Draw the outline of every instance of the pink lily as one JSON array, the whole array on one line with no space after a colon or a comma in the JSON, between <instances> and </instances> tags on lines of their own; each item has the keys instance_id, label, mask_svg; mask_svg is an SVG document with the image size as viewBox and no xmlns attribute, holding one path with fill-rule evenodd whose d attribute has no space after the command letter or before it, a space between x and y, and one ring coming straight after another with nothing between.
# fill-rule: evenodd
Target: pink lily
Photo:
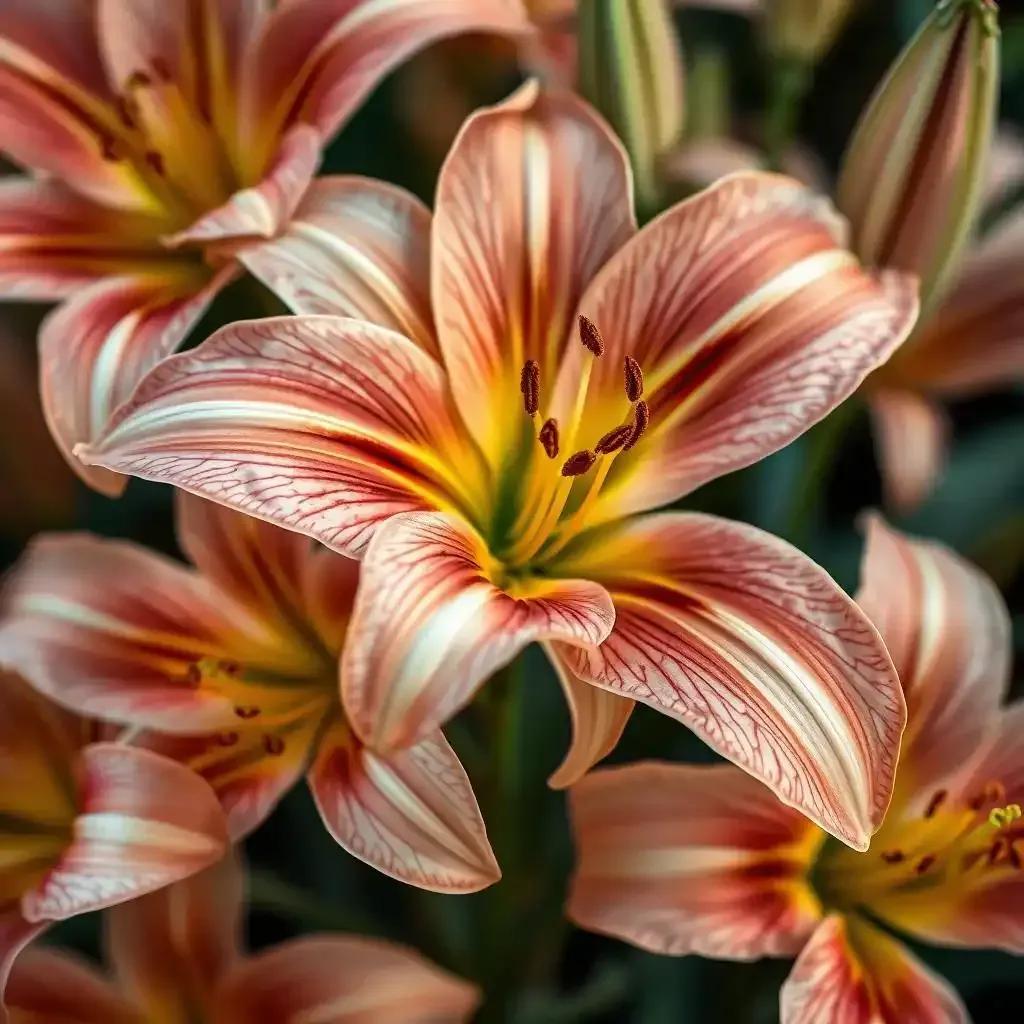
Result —
<instances>
[{"instance_id":1,"label":"pink lily","mask_svg":"<svg viewBox=\"0 0 1024 1024\"><path fill-rule=\"evenodd\" d=\"M446 36L473 31L515 34L528 28L518 0L289 0L270 8L265 0L6 0L0 16L0 145L6 156L40 176L9 178L0 183L0 295L14 299L67 300L45 320L40 334L42 395L51 432L67 456L75 444L93 439L146 371L176 349L220 289L240 271L233 254L245 242L274 236L293 214L316 171L322 149L381 79L412 52ZM117 495L125 481L71 460L92 487Z\"/></svg>"},{"instance_id":2,"label":"pink lily","mask_svg":"<svg viewBox=\"0 0 1024 1024\"><path fill-rule=\"evenodd\" d=\"M874 519L870 520L859 601L881 629L904 683L909 719L891 808L867 853L858 853L830 842L825 833L777 802L766 789L730 766L698 767L652 763L594 772L570 794L579 860L568 906L570 916L584 928L615 936L656 952L746 960L766 956L798 956L782 994L782 1024L964 1024L968 1016L955 992L902 945L890 930L930 942L1024 953L1024 702L1004 708L1012 654L1009 616L997 590L982 573L937 544L909 539Z\"/></svg>"},{"instance_id":3,"label":"pink lily","mask_svg":"<svg viewBox=\"0 0 1024 1024\"><path fill-rule=\"evenodd\" d=\"M104 435L80 454L90 464L167 482L314 537L365 562L342 664L342 699L354 731L376 751L397 750L430 734L468 702L487 678L533 641L544 642L565 688L576 728L573 747L552 781L569 785L614 746L636 699L676 718L842 839L863 848L885 812L905 710L897 679L875 628L824 572L795 549L748 526L696 514L640 515L779 448L826 414L899 344L917 315L914 285L898 275L870 276L841 245L841 225L826 205L789 178L739 175L670 210L639 233L634 222L628 166L617 140L581 99L528 85L503 104L477 113L464 127L441 174L435 215L396 188L358 179L323 179L286 235L247 260L295 310L309 315L233 325L150 374Z\"/></svg>"},{"instance_id":4,"label":"pink lily","mask_svg":"<svg viewBox=\"0 0 1024 1024\"><path fill-rule=\"evenodd\" d=\"M0 672L0 997L17 953L50 922L121 903L185 878L221 859L228 845L224 817L209 786L181 765L150 752L111 743L91 742L86 724L46 701L15 674Z\"/></svg>"},{"instance_id":5,"label":"pink lily","mask_svg":"<svg viewBox=\"0 0 1024 1024\"><path fill-rule=\"evenodd\" d=\"M463 892L484 888L499 877L469 780L441 733L435 730L414 746L387 756L373 754L353 735L338 700L338 658L347 641L360 565L295 534L183 494L178 509L179 541L197 568L192 569L126 542L63 534L37 539L11 575L0 620L0 660L18 666L33 685L63 705L85 714L151 731L140 741L185 764L209 781L226 811L232 838L239 839L260 824L301 776L305 775L326 828L344 849L393 878L436 891Z\"/></svg>"},{"instance_id":6,"label":"pink lily","mask_svg":"<svg viewBox=\"0 0 1024 1024\"><path fill-rule=\"evenodd\" d=\"M239 949L244 885L237 862L231 854L219 864L185 882L112 910L106 917L107 952L116 977L111 979L66 953L32 948L21 956L11 976L8 994L13 1024L154 1024L159 1021L188 1021L197 1024L296 1024L315 1021L335 1024L453 1024L467 1020L479 999L473 986L438 969L412 951L375 939L327 934L303 936L253 956L244 956Z\"/></svg>"}]
</instances>

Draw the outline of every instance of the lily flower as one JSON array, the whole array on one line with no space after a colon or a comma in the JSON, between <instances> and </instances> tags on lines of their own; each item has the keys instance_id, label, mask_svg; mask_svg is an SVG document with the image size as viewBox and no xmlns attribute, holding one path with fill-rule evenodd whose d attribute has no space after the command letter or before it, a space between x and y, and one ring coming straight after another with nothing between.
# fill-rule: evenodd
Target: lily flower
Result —
<instances>
[{"instance_id":1,"label":"lily flower","mask_svg":"<svg viewBox=\"0 0 1024 1024\"><path fill-rule=\"evenodd\" d=\"M882 631L903 681L909 713L892 805L867 853L843 848L732 766L700 767L651 763L595 772L571 792L571 805L579 859L567 910L579 925L660 953L746 960L767 956L797 956L794 968L782 991L782 1024L842 1021L851 1024L964 1024L968 1016L954 990L922 964L893 933L933 943L1024 951L1024 702L1002 708L1008 690L1012 650L1009 615L996 588L982 573L939 545L907 538L875 518L869 522L859 601Z\"/></svg>"},{"instance_id":2,"label":"lily flower","mask_svg":"<svg viewBox=\"0 0 1024 1024\"><path fill-rule=\"evenodd\" d=\"M178 507L179 539L195 570L127 542L64 534L38 538L11 574L0 615L0 660L19 667L32 685L67 708L144 731L137 741L184 764L207 780L221 801L235 841L257 827L303 774L327 829L343 848L384 873L420 887L447 892L474 892L500 877L468 777L438 730L411 747L386 757L373 754L354 736L338 701L338 663L352 615L360 565L293 533L182 494Z\"/></svg>"},{"instance_id":3,"label":"lily flower","mask_svg":"<svg viewBox=\"0 0 1024 1024\"><path fill-rule=\"evenodd\" d=\"M345 1024L457 1024L468 1019L479 999L473 986L437 968L412 951L377 939L332 934L303 936L249 957L239 950L243 899L243 877L231 854L219 864L185 882L120 907L106 914L106 947L115 975L113 980L70 954L47 949L27 949L14 968L8 992L12 1024L154 1024L159 1021L188 1021L197 1024L296 1024L314 1020Z\"/></svg>"},{"instance_id":4,"label":"lily flower","mask_svg":"<svg viewBox=\"0 0 1024 1024\"><path fill-rule=\"evenodd\" d=\"M533 641L544 642L564 685L575 725L574 746L552 781L569 785L613 747L637 699L679 720L837 836L862 848L885 812L905 710L897 678L875 628L825 572L790 545L745 525L695 514L642 515L783 446L828 412L898 345L916 318L916 286L900 275L866 273L842 244L843 228L827 204L787 177L736 175L636 230L627 158L607 127L581 99L528 84L506 102L478 113L465 124L440 176L435 215L396 188L358 179L325 179L289 231L249 264L300 314L230 326L149 374L103 436L80 453L87 463L169 483L311 536L365 562L341 667L342 701L355 734L382 753L419 742L468 703L485 680Z\"/></svg>"},{"instance_id":5,"label":"lily flower","mask_svg":"<svg viewBox=\"0 0 1024 1024\"><path fill-rule=\"evenodd\" d=\"M286 223L316 172L322 149L381 79L411 53L438 39L464 32L518 33L527 25L518 0L295 0L270 7L262 0L61 0L41 4L28 0L8 0L0 13L0 148L11 160L39 175L0 181L0 295L13 299L67 300L46 319L40 333L42 395L51 432L64 452L94 437L144 373L177 347L217 293L240 269L233 256L240 244L272 236ZM116 495L125 481L95 470L82 475L94 488Z\"/></svg>"},{"instance_id":6,"label":"lily flower","mask_svg":"<svg viewBox=\"0 0 1024 1024\"><path fill-rule=\"evenodd\" d=\"M208 784L179 764L149 751L106 742L91 742L87 724L48 702L14 673L0 672L0 997L18 952L50 922L121 903L186 878L222 859L228 840L224 816Z\"/></svg>"}]
</instances>

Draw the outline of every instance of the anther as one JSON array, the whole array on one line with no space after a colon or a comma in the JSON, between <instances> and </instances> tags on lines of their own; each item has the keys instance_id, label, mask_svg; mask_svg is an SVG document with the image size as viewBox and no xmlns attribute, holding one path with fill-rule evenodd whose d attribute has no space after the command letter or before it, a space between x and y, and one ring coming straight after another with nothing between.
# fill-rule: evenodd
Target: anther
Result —
<instances>
[{"instance_id":1,"label":"anther","mask_svg":"<svg viewBox=\"0 0 1024 1024\"><path fill-rule=\"evenodd\" d=\"M147 151L145 154L145 161L153 170L157 174L163 176L165 167L163 158L161 154L155 151Z\"/></svg>"},{"instance_id":2,"label":"anther","mask_svg":"<svg viewBox=\"0 0 1024 1024\"><path fill-rule=\"evenodd\" d=\"M639 364L632 356L626 355L624 359L624 373L625 391L629 401L635 403L642 397L644 390L644 378L642 370Z\"/></svg>"},{"instance_id":3,"label":"anther","mask_svg":"<svg viewBox=\"0 0 1024 1024\"><path fill-rule=\"evenodd\" d=\"M623 446L623 450L628 450L634 447L639 441L648 427L650 420L650 413L647 401L639 400L634 407L634 416L630 435Z\"/></svg>"},{"instance_id":4,"label":"anther","mask_svg":"<svg viewBox=\"0 0 1024 1024\"><path fill-rule=\"evenodd\" d=\"M263 741L264 748L267 754L273 756L278 756L284 753L285 747L285 742L281 737L271 734L264 734Z\"/></svg>"},{"instance_id":5,"label":"anther","mask_svg":"<svg viewBox=\"0 0 1024 1024\"><path fill-rule=\"evenodd\" d=\"M186 681L193 686L197 686L202 682L203 676L202 668L196 663L190 663L187 668L185 674Z\"/></svg>"},{"instance_id":6,"label":"anther","mask_svg":"<svg viewBox=\"0 0 1024 1024\"><path fill-rule=\"evenodd\" d=\"M520 388L523 395L525 412L531 417L537 413L539 406L540 378L540 368L536 360L528 359L521 371Z\"/></svg>"},{"instance_id":7,"label":"anther","mask_svg":"<svg viewBox=\"0 0 1024 1024\"><path fill-rule=\"evenodd\" d=\"M993 828L1000 829L1018 820L1022 817L1022 807L1018 804L1010 804L1004 807L996 807L991 810L989 816L989 823Z\"/></svg>"},{"instance_id":8,"label":"anther","mask_svg":"<svg viewBox=\"0 0 1024 1024\"><path fill-rule=\"evenodd\" d=\"M582 343L596 358L603 355L605 347L597 326L586 316L579 314L578 321L580 339Z\"/></svg>"},{"instance_id":9,"label":"anther","mask_svg":"<svg viewBox=\"0 0 1024 1024\"><path fill-rule=\"evenodd\" d=\"M916 866L916 870L917 874L922 875L928 872L935 863L937 859L935 855L928 854L921 859Z\"/></svg>"},{"instance_id":10,"label":"anther","mask_svg":"<svg viewBox=\"0 0 1024 1024\"><path fill-rule=\"evenodd\" d=\"M225 732L217 735L216 737L216 741L220 746L229 747L237 744L240 738L239 734L236 732Z\"/></svg>"},{"instance_id":11,"label":"anther","mask_svg":"<svg viewBox=\"0 0 1024 1024\"><path fill-rule=\"evenodd\" d=\"M235 715L240 718L246 720L256 718L260 713L260 708L253 706L236 706L234 709Z\"/></svg>"},{"instance_id":12,"label":"anther","mask_svg":"<svg viewBox=\"0 0 1024 1024\"><path fill-rule=\"evenodd\" d=\"M932 797L924 813L924 818L932 818L946 801L948 794L947 790L938 790Z\"/></svg>"},{"instance_id":13,"label":"anther","mask_svg":"<svg viewBox=\"0 0 1024 1024\"><path fill-rule=\"evenodd\" d=\"M633 422L615 427L602 436L595 445L595 451L600 454L609 454L618 450L631 438L634 428Z\"/></svg>"},{"instance_id":14,"label":"anther","mask_svg":"<svg viewBox=\"0 0 1024 1024\"><path fill-rule=\"evenodd\" d=\"M559 452L559 432L557 422L554 418L550 418L544 422L539 432L538 438L546 454L549 459L555 459Z\"/></svg>"},{"instance_id":15,"label":"anther","mask_svg":"<svg viewBox=\"0 0 1024 1024\"><path fill-rule=\"evenodd\" d=\"M572 454L562 466L561 473L563 477L575 477L583 475L591 469L596 461L596 453L590 450L585 449Z\"/></svg>"},{"instance_id":16,"label":"anther","mask_svg":"<svg viewBox=\"0 0 1024 1024\"><path fill-rule=\"evenodd\" d=\"M905 855L902 851L895 849L891 850L882 851L881 858L886 864L893 864L900 863L905 859Z\"/></svg>"}]
</instances>

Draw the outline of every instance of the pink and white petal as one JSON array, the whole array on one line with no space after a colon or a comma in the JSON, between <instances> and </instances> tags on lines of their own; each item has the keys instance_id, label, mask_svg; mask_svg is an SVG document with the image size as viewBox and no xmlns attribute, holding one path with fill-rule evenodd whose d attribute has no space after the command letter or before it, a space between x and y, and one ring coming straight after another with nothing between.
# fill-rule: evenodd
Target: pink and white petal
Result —
<instances>
[{"instance_id":1,"label":"pink and white petal","mask_svg":"<svg viewBox=\"0 0 1024 1024\"><path fill-rule=\"evenodd\" d=\"M531 81L503 103L474 114L463 127L442 170L435 207L432 288L438 335L456 402L470 430L495 466L510 449L513 428L518 439L522 416L519 375L527 358L540 364L542 388L552 385L562 353L574 329L577 302L596 272L635 232L629 164L620 143L588 105L570 93L543 92Z\"/></svg>"},{"instance_id":2,"label":"pink and white petal","mask_svg":"<svg viewBox=\"0 0 1024 1024\"><path fill-rule=\"evenodd\" d=\"M125 402L144 375L179 346L218 292L238 271L231 266L211 276L206 270L185 266L171 273L108 278L79 291L46 317L40 331L40 375L44 411L50 430L69 463L88 485L109 496L119 496L128 482L122 475L85 465L72 454L77 445L91 443L106 426L113 413Z\"/></svg>"},{"instance_id":3,"label":"pink and white petal","mask_svg":"<svg viewBox=\"0 0 1024 1024\"><path fill-rule=\"evenodd\" d=\"M577 572L606 585L616 606L615 629L599 648L561 649L580 677L660 710L689 726L710 746L769 786L782 801L855 849L866 849L889 804L906 710L899 680L880 637L866 616L825 571L788 543L747 525L700 514L670 513L639 518L560 567L561 572Z\"/></svg>"},{"instance_id":4,"label":"pink and white petal","mask_svg":"<svg viewBox=\"0 0 1024 1024\"><path fill-rule=\"evenodd\" d=\"M436 967L415 952L381 940L351 936L311 935L289 941L246 960L223 980L213 1006L214 1019L230 1020L235 1024L299 1024L304 1021L323 1021L332 1024L459 1024L468 1020L480 1000L476 987Z\"/></svg>"},{"instance_id":5,"label":"pink and white petal","mask_svg":"<svg viewBox=\"0 0 1024 1024\"><path fill-rule=\"evenodd\" d=\"M437 892L462 893L478 891L497 881L500 875L470 781L453 750L439 731L409 748L389 755L377 755L363 746L339 718L325 735L307 779L327 830L350 853L384 873L412 885Z\"/></svg>"},{"instance_id":6,"label":"pink and white petal","mask_svg":"<svg viewBox=\"0 0 1024 1024\"><path fill-rule=\"evenodd\" d=\"M0 909L0 1024L6 1024L9 1019L10 986L9 981L11 971L23 950L31 941L45 930L45 925L29 923L22 914L19 905L6 905Z\"/></svg>"},{"instance_id":7,"label":"pink and white petal","mask_svg":"<svg viewBox=\"0 0 1024 1024\"><path fill-rule=\"evenodd\" d=\"M212 243L239 241L251 238L271 238L285 228L298 207L316 173L321 157L322 140L315 128L302 124L293 126L280 142L274 157L258 185L238 191L222 206L205 214L187 228L165 237L163 242L170 248L187 245L208 245Z\"/></svg>"},{"instance_id":8,"label":"pink and white petal","mask_svg":"<svg viewBox=\"0 0 1024 1024\"><path fill-rule=\"evenodd\" d=\"M13 1010L15 1022L23 1020L35 1024L143 1024L138 1009L116 990L113 985L90 965L66 953L31 947L19 956L7 987L6 1000L8 1010Z\"/></svg>"},{"instance_id":9,"label":"pink and white petal","mask_svg":"<svg viewBox=\"0 0 1024 1024\"><path fill-rule=\"evenodd\" d=\"M778 802L768 789L733 766L694 767L651 762L592 772L568 792L578 860L566 912L580 927L612 936L659 954L704 956L741 960L796 954L821 917L821 907L806 878L812 860L826 836L795 811Z\"/></svg>"},{"instance_id":10,"label":"pink and white petal","mask_svg":"<svg viewBox=\"0 0 1024 1024\"><path fill-rule=\"evenodd\" d=\"M940 405L920 394L901 390L872 390L869 404L874 432L876 453L882 478L887 506L902 513L912 511L931 491L944 470L948 452L950 429L948 419Z\"/></svg>"},{"instance_id":11,"label":"pink and white petal","mask_svg":"<svg viewBox=\"0 0 1024 1024\"><path fill-rule=\"evenodd\" d=\"M573 731L572 743L562 762L548 780L550 787L558 789L570 787L581 778L597 763L614 750L633 710L634 702L583 681L577 676L552 644L544 644L545 651L560 681L571 715Z\"/></svg>"},{"instance_id":12,"label":"pink and white petal","mask_svg":"<svg viewBox=\"0 0 1024 1024\"><path fill-rule=\"evenodd\" d=\"M242 869L233 850L215 865L186 880L113 908L106 915L106 942L109 957L116 971L119 987L144 1014L146 1020L186 1020L190 997L200 1003L211 994L221 978L238 963L244 892Z\"/></svg>"},{"instance_id":13,"label":"pink and white petal","mask_svg":"<svg viewBox=\"0 0 1024 1024\"><path fill-rule=\"evenodd\" d=\"M907 704L907 727L902 743L901 772L908 772L925 800L930 799L929 789L974 756L998 723L999 710L1009 690L1012 650L1011 624L1008 610L996 586L983 572L938 543L911 538L888 527L879 515L866 518L866 542L857 601L882 635L900 677ZM1022 780L1024 784L1024 754L1022 750Z\"/></svg>"},{"instance_id":14,"label":"pink and white petal","mask_svg":"<svg viewBox=\"0 0 1024 1024\"><path fill-rule=\"evenodd\" d=\"M447 504L447 489L472 478L473 463L452 472L447 463L466 451L442 367L412 342L390 331L353 320L331 317L283 317L228 325L194 350L165 361L147 376L101 438L78 454L89 464L165 482L318 539L344 553L359 555L380 522L399 512Z\"/></svg>"},{"instance_id":15,"label":"pink and white petal","mask_svg":"<svg viewBox=\"0 0 1024 1024\"><path fill-rule=\"evenodd\" d=\"M243 115L254 130L265 137L296 121L314 125L328 141L387 74L415 52L445 38L470 32L518 36L531 31L521 0L401 0L384 3L358 3L351 0L294 0L276 6L267 19L246 63L243 79Z\"/></svg>"},{"instance_id":16,"label":"pink and white petal","mask_svg":"<svg viewBox=\"0 0 1024 1024\"><path fill-rule=\"evenodd\" d=\"M42 882L22 897L22 911L29 922L60 920L88 911L102 909L141 896L188 877L219 861L228 849L228 836L222 811L212 790L201 778L179 764L148 751L115 744L95 744L83 749L79 760L80 808L71 845Z\"/></svg>"},{"instance_id":17,"label":"pink and white petal","mask_svg":"<svg viewBox=\"0 0 1024 1024\"><path fill-rule=\"evenodd\" d=\"M525 581L509 594L494 584L484 566L491 563L484 542L466 522L440 513L412 513L396 516L379 529L368 549L341 667L342 703L356 733L376 751L394 751L426 738L467 704L490 675L507 664L531 642L550 640L596 645L606 638L615 620L611 598L602 586L582 579L541 579Z\"/></svg>"},{"instance_id":18,"label":"pink and white petal","mask_svg":"<svg viewBox=\"0 0 1024 1024\"><path fill-rule=\"evenodd\" d=\"M229 727L236 723L230 699L194 684L195 666L207 659L234 663L242 660L287 670L304 666L300 651L283 650L279 633L211 582L175 562L126 542L103 540L85 535L58 534L37 539L7 580L0 621L0 661L19 670L39 691L78 714L173 732L193 732Z\"/></svg>"},{"instance_id":19,"label":"pink and white petal","mask_svg":"<svg viewBox=\"0 0 1024 1024\"><path fill-rule=\"evenodd\" d=\"M430 300L430 257L431 213L415 196L395 186L365 178L340 176L315 179L286 229L278 238L242 250L238 255L244 265L297 314L331 314L365 320L396 331L417 342L428 354L438 357Z\"/></svg>"},{"instance_id":20,"label":"pink and white petal","mask_svg":"<svg viewBox=\"0 0 1024 1024\"><path fill-rule=\"evenodd\" d=\"M589 412L579 439L585 446L629 411L621 380L623 355L634 356L644 371L652 424L640 447L619 467L602 502L609 516L670 503L712 479L750 464L789 443L852 394L867 374L890 356L911 329L917 317L916 284L893 273L876 278L863 271L843 245L843 226L827 201L787 177L751 173L731 176L658 217L604 267L580 305L604 335L610 350L595 365L588 395ZM574 394L585 352L573 349L559 381L559 396Z\"/></svg>"},{"instance_id":21,"label":"pink and white petal","mask_svg":"<svg viewBox=\"0 0 1024 1024\"><path fill-rule=\"evenodd\" d=\"M823 921L797 960L781 992L781 1024L904 1024L970 1024L967 1012L955 991L903 946L870 924L833 915Z\"/></svg>"}]
</instances>

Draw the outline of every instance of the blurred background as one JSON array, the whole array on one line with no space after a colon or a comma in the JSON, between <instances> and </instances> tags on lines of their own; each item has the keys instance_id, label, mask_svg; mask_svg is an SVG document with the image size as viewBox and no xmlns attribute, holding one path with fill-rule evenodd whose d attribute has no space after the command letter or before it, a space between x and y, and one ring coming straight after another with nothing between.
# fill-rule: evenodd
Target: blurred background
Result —
<instances>
[{"instance_id":1,"label":"blurred background","mask_svg":"<svg viewBox=\"0 0 1024 1024\"><path fill-rule=\"evenodd\" d=\"M646 955L619 943L574 931L561 919L561 902L572 855L562 795L547 790L543 781L559 760L569 736L568 712L543 658L530 651L520 675L519 773L506 797L529 832L495 835L499 860L531 883L518 899L519 919L505 921L530 981L503 1018L524 1022L599 1021L656 1024L715 1021L768 1024L778 1019L778 989L790 966L784 961L744 965ZM473 938L475 921L490 920L509 902L494 889L469 897L442 897L400 886L338 850L321 825L304 787L297 787L246 847L253 870L250 932L253 949L308 930L350 930L400 939L461 974L478 979L487 955ZM34 336L47 307L3 305L0 319L0 559L9 566L32 536L46 530L89 530L174 552L170 490L133 479L121 501L107 500L78 484L50 442L36 398ZM954 448L939 485L913 513L891 516L897 527L940 539L974 560L996 579L1013 610L1017 656L1014 695L1024 698L1024 387L1018 386L949 404ZM793 541L821 563L851 592L856 588L861 542L855 523L858 513L883 501L866 411L854 407L757 466L704 488L685 505L751 522ZM495 40L463 37L421 54L386 81L330 149L323 172L367 174L406 186L430 203L438 168L464 116L477 105L502 98L521 78L511 49ZM933 6L932 0L856 0L848 21L819 64L795 125L797 163L829 188L858 115L888 65ZM745 146L759 146L771 84L758 24L744 13L705 9L694 3L676 12L688 68L688 141L725 133ZM984 218L994 221L1024 201L1024 1L1002 0L1001 187ZM914 948L961 991L977 1024L1001 1024L1024 1017L1024 961L998 954ZM684 728L639 706L611 763L651 757L698 761L712 757ZM224 322L276 308L252 281L239 282L223 295L192 337L196 342ZM98 952L98 921L86 917L57 927L47 940ZM450 736L474 777L488 769L456 722Z\"/></svg>"}]
</instances>

